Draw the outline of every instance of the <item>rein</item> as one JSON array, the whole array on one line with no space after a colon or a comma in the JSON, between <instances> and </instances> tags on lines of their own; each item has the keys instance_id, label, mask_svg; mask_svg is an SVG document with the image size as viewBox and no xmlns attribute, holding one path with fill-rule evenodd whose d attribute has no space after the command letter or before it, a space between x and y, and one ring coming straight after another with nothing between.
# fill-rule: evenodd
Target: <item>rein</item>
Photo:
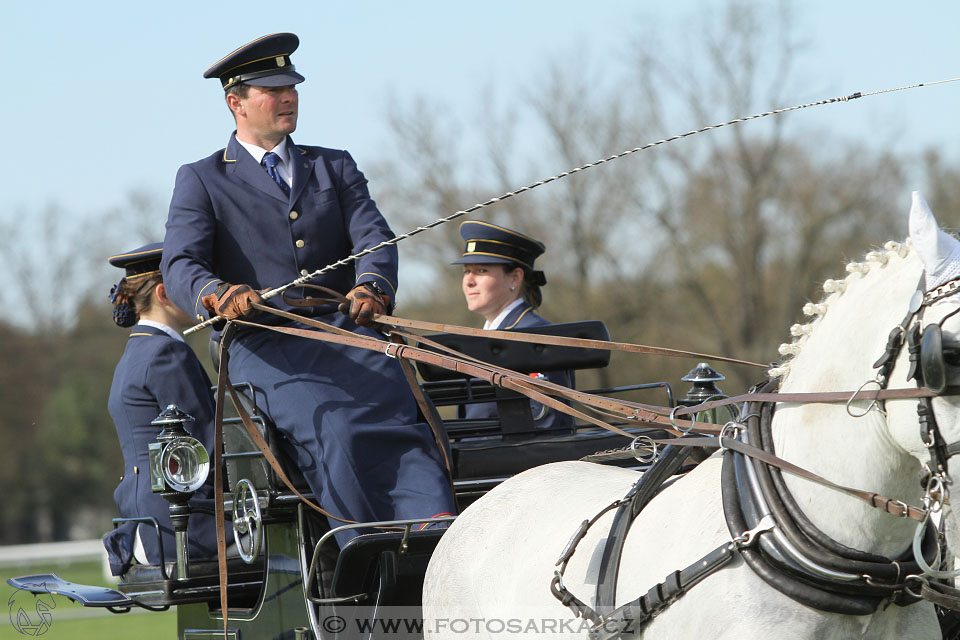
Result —
<instances>
[{"instance_id":1,"label":"rein","mask_svg":"<svg viewBox=\"0 0 960 640\"><path fill-rule=\"evenodd\" d=\"M463 354L422 336L394 328L388 333L413 342L418 346L383 340L355 333L315 319L255 302L254 309L321 330L317 331L238 320L234 324L381 352L390 357L421 362L484 380L493 385L513 390L554 409L632 439L634 435L572 407L556 398L580 404L592 410L635 424L659 427L679 435L693 431L717 435L722 431L721 426L696 422L695 413L748 401L770 401L800 403L829 403L931 397L939 395L927 389L861 389L853 391L776 394L750 393L689 406L667 407L614 399L586 393L490 364ZM380 315L373 318L378 324L530 343L724 361L753 366L764 366L749 361L688 351L618 342L560 337L511 331L487 331L446 324L410 320L393 316ZM340 300L340 294L315 285L304 285L338 297L330 298L284 299L297 306L308 307ZM686 415L694 416L692 420L678 419ZM960 387L951 387L948 391L960 392Z\"/></svg>"},{"instance_id":2,"label":"rein","mask_svg":"<svg viewBox=\"0 0 960 640\"><path fill-rule=\"evenodd\" d=\"M594 621L593 638L612 638L649 620L704 578L728 564L737 554L743 555L755 572L783 592L813 607L857 615L873 612L882 597L920 598L905 588L906 576L922 579L922 593L944 602L953 596L945 590L931 591L922 576L931 572L924 553L914 552L920 565L870 556L872 573L851 573L825 568L788 548L790 558L783 560L783 550L773 553L779 563L796 573L798 564L814 576L787 579L757 559L761 556L751 548L759 541L771 538L760 534L790 528L768 513L748 526L745 513L734 510L729 490L724 489L724 507L732 539L685 569L675 572L643 596L602 616L565 589L561 577L577 546L592 525L608 510L619 509L604 554L605 565L597 588L598 608L613 609L620 552L630 525L643 508L661 489L665 480L674 474L684 457L678 453L688 446L724 448L724 484L737 475L735 464L750 466L746 462L728 463L735 455L752 459L770 475L769 465L849 494L891 514L921 521L914 547L920 548L920 531L929 531L929 513L939 509L941 495L932 503L929 489L922 509L877 494L838 485L776 456L772 451L729 436L729 428L742 432L744 425L734 422L726 425L696 424L697 412L747 402L741 415L749 422L775 403L847 402L847 411L854 400L869 400L871 409L878 400L914 398L927 403L934 397L960 390L955 388L931 389L923 387L918 373L911 372L918 380L918 389L886 389L886 376L875 381L879 389L866 389L866 384L854 392L769 393L766 389L730 398L710 401L690 407L661 407L611 399L581 392L473 359L421 336L396 328L404 327L556 345L719 360L758 366L754 363L692 352L601 341L497 331L483 331L385 316L373 318L381 325L392 325L390 342L354 333L315 319L254 303L256 310L310 326L321 331L236 320L228 324L228 329L239 326L266 329L280 333L381 352L400 361L410 387L418 387L410 360L422 362L485 380L491 384L513 390L547 406L633 439L636 445L637 437L566 404L558 397L602 413L607 412L632 423L657 426L682 436L692 432L714 434L713 438L677 438L651 442L667 444L665 452L624 498L610 505L589 521L584 521L562 553L551 586L551 593L576 613ZM280 477L292 488L236 397L225 376L226 360L221 360L221 387L218 391L218 416L222 419L222 386L227 387L248 431ZM960 444L942 444L931 408L927 421L920 410L921 420L930 436L931 459L938 448L952 455ZM837 551L837 545L817 531L811 537L829 552ZM893 332L884 358L892 363L895 359ZM852 551L851 563L866 562L866 553ZM853 594L835 596L837 575L844 584L840 592ZM322 300L307 298L296 306L308 306ZM432 427L436 411L423 411ZM332 517L293 489L308 505ZM616 622L617 631L603 631L611 621ZM762 407L758 413L748 413L749 406ZM441 448L449 470L449 459L445 447ZM679 415L693 415L693 420L681 420ZM223 527L221 502L218 529ZM426 398L417 397L418 403L430 404ZM825 574L829 579L810 585ZM414 341L418 346L406 344L405 339ZM800 528L813 528L807 521ZM943 481L943 476L935 473L934 478ZM903 323L917 314L914 310ZM221 343L222 358L227 352ZM904 569L917 570L903 575ZM434 429L439 443L441 435ZM226 589L220 595L226 600Z\"/></svg>"}]
</instances>

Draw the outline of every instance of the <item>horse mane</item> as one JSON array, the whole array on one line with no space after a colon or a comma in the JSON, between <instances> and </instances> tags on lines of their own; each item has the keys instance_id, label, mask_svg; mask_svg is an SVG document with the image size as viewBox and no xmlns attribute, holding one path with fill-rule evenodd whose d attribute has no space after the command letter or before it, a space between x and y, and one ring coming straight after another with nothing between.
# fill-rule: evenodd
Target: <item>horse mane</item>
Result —
<instances>
[{"instance_id":1,"label":"horse mane","mask_svg":"<svg viewBox=\"0 0 960 640\"><path fill-rule=\"evenodd\" d=\"M856 282L860 282L872 269L886 265L890 259L895 256L901 259L907 258L912 250L912 243L908 238L905 242L889 241L880 249L869 251L862 262L852 262L846 265L847 276L840 280L826 279L821 287L824 295L818 303L808 302L802 308L803 314L811 318L810 322L793 324L788 331L793 338L791 343L782 343L778 349L781 359L767 371L771 379L779 378L784 380L790 372L793 360L800 354L804 345L820 323L833 304Z\"/></svg>"}]
</instances>

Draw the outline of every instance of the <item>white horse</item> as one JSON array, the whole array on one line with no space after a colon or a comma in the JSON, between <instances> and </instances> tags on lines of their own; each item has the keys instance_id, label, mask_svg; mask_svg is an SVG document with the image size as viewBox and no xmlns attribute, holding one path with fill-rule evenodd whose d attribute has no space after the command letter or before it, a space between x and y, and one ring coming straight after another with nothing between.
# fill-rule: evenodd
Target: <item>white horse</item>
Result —
<instances>
[{"instance_id":1,"label":"white horse","mask_svg":"<svg viewBox=\"0 0 960 640\"><path fill-rule=\"evenodd\" d=\"M584 638L590 625L576 617L549 592L556 561L579 523L626 494L639 475L631 471L582 462L566 462L534 468L503 483L466 510L443 537L429 565L422 598L427 638L499 638L510 634ZM910 215L910 240L869 253L864 262L848 265L845 280L825 282L825 300L804 307L812 322L793 326L794 343L780 348L791 359L772 374L782 377L782 392L853 391L877 375L872 363L884 352L889 332L902 321L923 272L928 290L960 275L960 242L939 230L922 197L915 193ZM739 557L692 588L640 630L643 638L940 638L934 606L923 601L907 606L883 605L870 615L847 615L825 612L802 605L767 585ZM864 417L854 418L843 404L779 404L772 426L777 455L842 485L863 489L919 506L923 496L918 476L929 455L921 439L915 400L887 400L884 411L855 401ZM674 571L685 568L732 538L724 521L720 497L720 456L714 455L653 499L633 524L623 550L616 599L617 606L639 597ZM819 529L847 547L894 558L909 550L918 522L889 515L841 492L784 473L784 477L802 510ZM594 607L598 569L613 512L604 515L580 542L563 576L567 589ZM945 441L960 440L960 397L937 397L932 403ZM949 296L924 311L924 325L937 321L960 305L960 296ZM907 379L907 348L903 347L890 378L889 389L916 387ZM960 328L960 314L946 321L944 335L953 337ZM948 541L959 550L956 528L948 527ZM954 462L948 479L960 480L960 462Z\"/></svg>"}]
</instances>

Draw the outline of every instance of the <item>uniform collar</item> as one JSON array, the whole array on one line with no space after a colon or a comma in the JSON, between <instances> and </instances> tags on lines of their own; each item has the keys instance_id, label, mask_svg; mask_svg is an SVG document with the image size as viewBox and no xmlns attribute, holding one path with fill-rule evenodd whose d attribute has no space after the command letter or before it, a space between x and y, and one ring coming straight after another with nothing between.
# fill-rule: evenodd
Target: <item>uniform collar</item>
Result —
<instances>
[{"instance_id":1,"label":"uniform collar","mask_svg":"<svg viewBox=\"0 0 960 640\"><path fill-rule=\"evenodd\" d=\"M249 152L253 157L257 164L261 164L264 155L271 151L279 156L282 162L289 167L288 137L285 137L273 150L268 150L253 144L242 141L237 138L237 143Z\"/></svg>"},{"instance_id":2,"label":"uniform collar","mask_svg":"<svg viewBox=\"0 0 960 640\"><path fill-rule=\"evenodd\" d=\"M500 329L512 311L526 303L522 298L518 298L504 308L493 321L485 321L484 326L484 330L491 330Z\"/></svg>"},{"instance_id":3,"label":"uniform collar","mask_svg":"<svg viewBox=\"0 0 960 640\"><path fill-rule=\"evenodd\" d=\"M185 342L181 335L174 329L162 323L143 319L141 319L134 328L135 331L136 326L145 326L154 328L162 331L174 339Z\"/></svg>"}]
</instances>

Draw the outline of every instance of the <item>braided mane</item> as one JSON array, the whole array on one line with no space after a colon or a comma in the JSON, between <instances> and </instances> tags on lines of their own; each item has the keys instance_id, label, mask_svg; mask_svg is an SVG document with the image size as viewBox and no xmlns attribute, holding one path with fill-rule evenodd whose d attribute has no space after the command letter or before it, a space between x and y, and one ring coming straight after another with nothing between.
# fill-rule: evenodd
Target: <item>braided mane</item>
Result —
<instances>
[{"instance_id":1,"label":"braided mane","mask_svg":"<svg viewBox=\"0 0 960 640\"><path fill-rule=\"evenodd\" d=\"M912 251L912 245L909 239L904 242L888 241L881 250L874 250L867 253L862 262L852 262L846 265L847 276L841 280L827 279L822 286L824 296L818 303L808 302L802 308L804 314L812 318L809 322L793 324L790 328L790 333L793 338L791 343L782 343L778 350L781 358L777 365L768 370L768 377L773 378L784 378L789 374L793 359L800 354L803 347L833 303L842 296L850 285L866 276L872 269L884 266L894 256L904 260Z\"/></svg>"}]
</instances>

